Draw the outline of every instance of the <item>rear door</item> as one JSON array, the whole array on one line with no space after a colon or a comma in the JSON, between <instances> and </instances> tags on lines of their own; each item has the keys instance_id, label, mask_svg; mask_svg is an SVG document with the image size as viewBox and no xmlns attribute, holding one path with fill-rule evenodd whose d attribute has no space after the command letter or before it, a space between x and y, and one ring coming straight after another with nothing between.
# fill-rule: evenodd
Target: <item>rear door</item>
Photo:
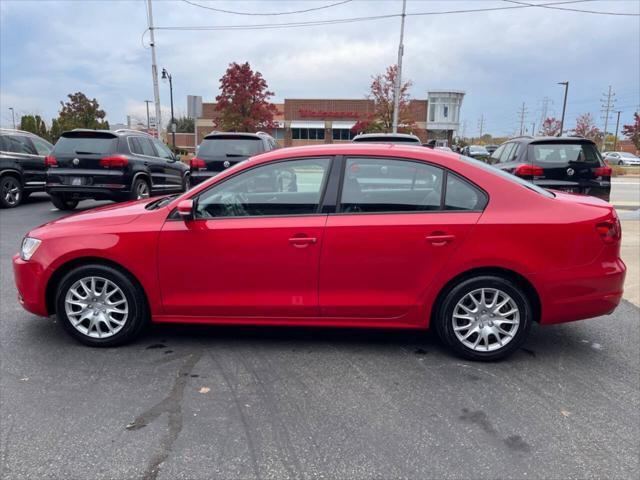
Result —
<instances>
[{"instance_id":1,"label":"rear door","mask_svg":"<svg viewBox=\"0 0 640 480\"><path fill-rule=\"evenodd\" d=\"M323 316L343 319L347 322L374 322L387 325L424 324L422 296L432 280L461 245L479 218L487 200L485 194L465 180L439 167L422 162L402 159L353 157L346 160L338 213L329 215L325 231L320 270L320 307Z\"/></svg>"},{"instance_id":2,"label":"rear door","mask_svg":"<svg viewBox=\"0 0 640 480\"><path fill-rule=\"evenodd\" d=\"M26 135L3 135L3 148L10 154L9 156L17 161L22 169L24 187L28 189L38 188L44 186L44 156L40 155L30 137Z\"/></svg>"}]
</instances>

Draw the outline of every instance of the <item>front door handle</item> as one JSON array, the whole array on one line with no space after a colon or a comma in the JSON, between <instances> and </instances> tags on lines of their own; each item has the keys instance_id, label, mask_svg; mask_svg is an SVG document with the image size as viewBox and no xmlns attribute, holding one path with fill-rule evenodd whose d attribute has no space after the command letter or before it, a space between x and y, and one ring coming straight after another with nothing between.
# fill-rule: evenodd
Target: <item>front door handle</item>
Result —
<instances>
[{"instance_id":1,"label":"front door handle","mask_svg":"<svg viewBox=\"0 0 640 480\"><path fill-rule=\"evenodd\" d=\"M313 237L291 237L293 238L289 238L289 242L295 246L296 247L300 248L317 243L317 238Z\"/></svg>"},{"instance_id":2,"label":"front door handle","mask_svg":"<svg viewBox=\"0 0 640 480\"><path fill-rule=\"evenodd\" d=\"M426 235L426 240L435 246L442 246L450 242L454 241L455 235L440 233L441 232L436 232L432 234L427 236Z\"/></svg>"}]
</instances>

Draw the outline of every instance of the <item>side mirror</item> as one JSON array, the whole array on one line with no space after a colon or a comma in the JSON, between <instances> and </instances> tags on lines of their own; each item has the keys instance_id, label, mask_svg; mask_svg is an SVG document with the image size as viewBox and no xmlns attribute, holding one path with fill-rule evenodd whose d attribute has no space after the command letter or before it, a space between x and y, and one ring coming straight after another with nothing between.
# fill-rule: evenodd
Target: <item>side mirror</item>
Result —
<instances>
[{"instance_id":1,"label":"side mirror","mask_svg":"<svg viewBox=\"0 0 640 480\"><path fill-rule=\"evenodd\" d=\"M192 199L187 199L179 202L177 206L177 212L180 217L185 221L189 220L193 220L194 216L194 210L193 212L194 203Z\"/></svg>"}]
</instances>

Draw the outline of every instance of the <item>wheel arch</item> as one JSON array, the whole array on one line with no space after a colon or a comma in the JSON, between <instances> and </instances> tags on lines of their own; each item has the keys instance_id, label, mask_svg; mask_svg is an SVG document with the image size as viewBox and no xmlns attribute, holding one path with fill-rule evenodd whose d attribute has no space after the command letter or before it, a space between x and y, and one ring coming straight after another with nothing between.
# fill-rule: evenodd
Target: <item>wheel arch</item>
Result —
<instances>
[{"instance_id":1,"label":"wheel arch","mask_svg":"<svg viewBox=\"0 0 640 480\"><path fill-rule=\"evenodd\" d=\"M21 185L24 185L23 174L18 169L12 168L6 168L8 169L4 169L0 170L0 178L2 178L6 176L12 176L16 178L20 181Z\"/></svg>"},{"instance_id":2,"label":"wheel arch","mask_svg":"<svg viewBox=\"0 0 640 480\"><path fill-rule=\"evenodd\" d=\"M58 285L65 275L77 267L89 265L99 265L111 267L117 270L129 278L140 290L143 296L147 310L150 316L149 300L148 295L140 281L127 269L120 264L114 261L99 257L90 257L81 257L70 260L57 267L48 280L45 291L45 303L47 312L50 316L55 313L56 293Z\"/></svg>"},{"instance_id":3,"label":"wheel arch","mask_svg":"<svg viewBox=\"0 0 640 480\"><path fill-rule=\"evenodd\" d=\"M491 275L501 277L511 281L515 283L522 288L530 301L533 312L533 320L539 323L542 311L540 296L533 284L525 277L516 271L502 267L480 267L464 271L455 276L446 283L439 291L431 311L430 320L430 325L433 325L439 310L442 301L448 292L458 283L469 278L485 275Z\"/></svg>"}]
</instances>

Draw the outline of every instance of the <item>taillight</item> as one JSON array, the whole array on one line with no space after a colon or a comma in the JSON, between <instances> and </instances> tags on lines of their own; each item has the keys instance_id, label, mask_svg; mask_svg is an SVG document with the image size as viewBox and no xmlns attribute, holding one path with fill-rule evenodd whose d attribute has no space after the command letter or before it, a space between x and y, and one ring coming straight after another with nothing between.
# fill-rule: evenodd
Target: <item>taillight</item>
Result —
<instances>
[{"instance_id":1,"label":"taillight","mask_svg":"<svg viewBox=\"0 0 640 480\"><path fill-rule=\"evenodd\" d=\"M597 177L611 177L612 172L612 168L608 166L603 166L605 167L599 167L594 170L594 175Z\"/></svg>"},{"instance_id":2,"label":"taillight","mask_svg":"<svg viewBox=\"0 0 640 480\"><path fill-rule=\"evenodd\" d=\"M122 168L128 165L128 161L127 157L120 155L110 156L101 158L99 163L101 167L112 168Z\"/></svg>"},{"instance_id":3,"label":"taillight","mask_svg":"<svg viewBox=\"0 0 640 480\"><path fill-rule=\"evenodd\" d=\"M522 177L540 176L544 176L544 171L542 167L537 166L529 164L524 164L518 166L515 171L515 175Z\"/></svg>"},{"instance_id":4,"label":"taillight","mask_svg":"<svg viewBox=\"0 0 640 480\"><path fill-rule=\"evenodd\" d=\"M615 243L620 240L621 236L621 228L619 220L616 218L615 220L603 222L596 225L596 230L602 239L604 243L609 244Z\"/></svg>"},{"instance_id":5,"label":"taillight","mask_svg":"<svg viewBox=\"0 0 640 480\"><path fill-rule=\"evenodd\" d=\"M46 156L44 160L44 163L46 167L57 166L58 163L57 162L56 158L53 156Z\"/></svg>"},{"instance_id":6,"label":"taillight","mask_svg":"<svg viewBox=\"0 0 640 480\"><path fill-rule=\"evenodd\" d=\"M206 168L205 161L199 158L195 157L190 160L190 167L194 169L205 168Z\"/></svg>"}]
</instances>

